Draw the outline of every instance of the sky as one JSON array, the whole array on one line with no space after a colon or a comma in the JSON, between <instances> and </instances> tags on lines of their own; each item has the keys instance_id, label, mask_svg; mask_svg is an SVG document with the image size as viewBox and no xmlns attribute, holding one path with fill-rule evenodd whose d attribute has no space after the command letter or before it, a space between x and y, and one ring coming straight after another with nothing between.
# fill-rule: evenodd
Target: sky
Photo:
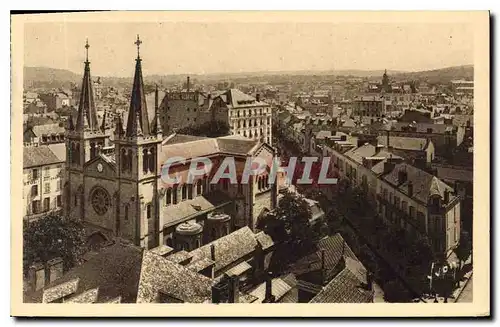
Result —
<instances>
[{"instance_id":1,"label":"sky","mask_svg":"<svg viewBox=\"0 0 500 327\"><path fill-rule=\"evenodd\" d=\"M274 71L320 70L341 70L345 69L421 71L473 63L473 34L469 25L456 23L406 24L397 23L371 24L349 23L302 23L280 22L272 23L196 22L131 23L44 22L25 24L24 66L39 66L66 69L78 73L82 73L85 56L85 41L87 37L90 45L89 58L94 76L108 76L125 77L132 76L137 52L135 42L138 33L142 41L141 54L144 75L199 74Z\"/></svg>"}]
</instances>

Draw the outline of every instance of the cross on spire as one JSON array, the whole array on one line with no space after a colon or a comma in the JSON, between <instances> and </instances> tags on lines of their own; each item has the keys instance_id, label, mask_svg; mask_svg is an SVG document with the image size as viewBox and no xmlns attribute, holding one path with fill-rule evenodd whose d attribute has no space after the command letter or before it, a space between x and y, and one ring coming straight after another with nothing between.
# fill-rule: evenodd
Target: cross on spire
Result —
<instances>
[{"instance_id":1,"label":"cross on spire","mask_svg":"<svg viewBox=\"0 0 500 327\"><path fill-rule=\"evenodd\" d=\"M86 62L88 62L88 50L90 46L88 43L88 39L86 39L85 50L86 48Z\"/></svg>"},{"instance_id":2,"label":"cross on spire","mask_svg":"<svg viewBox=\"0 0 500 327\"><path fill-rule=\"evenodd\" d=\"M140 46L142 43L142 42L139 37L139 35L137 35L137 39L134 43L137 47L137 58L140 59Z\"/></svg>"}]
</instances>

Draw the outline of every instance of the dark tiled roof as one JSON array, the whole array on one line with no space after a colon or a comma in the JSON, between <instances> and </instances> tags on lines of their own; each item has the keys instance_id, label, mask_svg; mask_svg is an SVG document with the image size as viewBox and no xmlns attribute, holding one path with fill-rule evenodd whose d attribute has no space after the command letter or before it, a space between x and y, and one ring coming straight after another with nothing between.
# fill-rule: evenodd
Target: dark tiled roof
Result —
<instances>
[{"instance_id":1,"label":"dark tiled roof","mask_svg":"<svg viewBox=\"0 0 500 327\"><path fill-rule=\"evenodd\" d=\"M65 133L65 128L56 123L53 124L36 125L32 127L32 130L36 137L40 137L43 135L57 134L61 134Z\"/></svg>"},{"instance_id":2,"label":"dark tiled roof","mask_svg":"<svg viewBox=\"0 0 500 327\"><path fill-rule=\"evenodd\" d=\"M428 142L426 138L402 137L390 136L389 141L389 146L398 149L418 151L426 149ZM377 138L378 144L382 145L387 146L387 136L378 136Z\"/></svg>"},{"instance_id":3,"label":"dark tiled roof","mask_svg":"<svg viewBox=\"0 0 500 327\"><path fill-rule=\"evenodd\" d=\"M59 279L48 285L45 289L60 285L67 282L79 279L76 295L95 288L99 288L98 297L97 302L104 302L122 295L122 302L135 302L141 267L141 263L143 250L133 245L126 245L119 242L115 244L105 248L81 265L74 268L68 272ZM35 293L25 294L24 301L38 303L42 301L43 288Z\"/></svg>"},{"instance_id":4,"label":"dark tiled roof","mask_svg":"<svg viewBox=\"0 0 500 327\"><path fill-rule=\"evenodd\" d=\"M347 266L326 286L309 302L312 303L369 303L373 302L373 292L364 288L365 286Z\"/></svg>"},{"instance_id":5,"label":"dark tiled roof","mask_svg":"<svg viewBox=\"0 0 500 327\"><path fill-rule=\"evenodd\" d=\"M79 283L79 278L75 278L65 282L52 287L46 287L42 295L42 303L50 303L54 301L73 294L77 291Z\"/></svg>"},{"instance_id":6,"label":"dark tiled roof","mask_svg":"<svg viewBox=\"0 0 500 327\"><path fill-rule=\"evenodd\" d=\"M207 139L206 137L189 135L179 134L173 134L165 139L163 142L163 145L179 144L180 143L190 142L200 140Z\"/></svg>"},{"instance_id":7,"label":"dark tiled roof","mask_svg":"<svg viewBox=\"0 0 500 327\"><path fill-rule=\"evenodd\" d=\"M231 201L231 198L223 192L219 191L214 191L205 195L197 196L190 200L183 201L175 205L170 205L161 209L161 214L164 218L164 222L165 226L171 226L190 218L205 213Z\"/></svg>"},{"instance_id":8,"label":"dark tiled roof","mask_svg":"<svg viewBox=\"0 0 500 327\"><path fill-rule=\"evenodd\" d=\"M47 165L59 163L64 162L59 158L54 153L47 145L41 145L39 146L29 146L23 148L23 168L27 168Z\"/></svg>"},{"instance_id":9,"label":"dark tiled roof","mask_svg":"<svg viewBox=\"0 0 500 327\"><path fill-rule=\"evenodd\" d=\"M187 260L188 259L192 258L192 255L188 252L184 250L180 250L182 251L177 252L166 257L166 259L174 263L180 263Z\"/></svg>"},{"instance_id":10,"label":"dark tiled roof","mask_svg":"<svg viewBox=\"0 0 500 327\"><path fill-rule=\"evenodd\" d=\"M245 155L251 151L259 142L254 140L248 139L240 136L234 135L236 136L230 135L232 136L219 137L217 140L220 152L225 153Z\"/></svg>"},{"instance_id":11,"label":"dark tiled roof","mask_svg":"<svg viewBox=\"0 0 500 327\"><path fill-rule=\"evenodd\" d=\"M257 241L253 232L246 226L212 242L190 252L193 256L193 260L199 260L203 258L211 258L211 245L215 245L215 270L216 272L220 271L248 255L254 252L257 245Z\"/></svg>"},{"instance_id":12,"label":"dark tiled roof","mask_svg":"<svg viewBox=\"0 0 500 327\"><path fill-rule=\"evenodd\" d=\"M152 303L156 302L160 292L188 303L203 303L211 298L211 279L172 262L162 257L148 251L145 251L143 257L141 273L137 297L137 303Z\"/></svg>"},{"instance_id":13,"label":"dark tiled roof","mask_svg":"<svg viewBox=\"0 0 500 327\"><path fill-rule=\"evenodd\" d=\"M271 293L275 296L275 300L278 301L287 293L292 290L292 287L280 278L272 278L272 289ZM258 299L252 303L261 303L264 301L265 297L266 283L264 282L259 285L248 294L252 295Z\"/></svg>"},{"instance_id":14,"label":"dark tiled roof","mask_svg":"<svg viewBox=\"0 0 500 327\"><path fill-rule=\"evenodd\" d=\"M190 269L190 270L198 272L214 264L214 260L213 262L212 260L207 258L203 258L203 259L195 261L193 261L186 266L186 268Z\"/></svg>"},{"instance_id":15,"label":"dark tiled roof","mask_svg":"<svg viewBox=\"0 0 500 327\"><path fill-rule=\"evenodd\" d=\"M427 204L428 200L431 195L439 195L444 198L444 191L447 190L453 192L453 189L438 178L426 172L406 163L401 163L396 165L392 171L383 177L383 179L404 194L408 195L408 185L411 180L413 187L413 198L423 203ZM401 170L407 172L407 180L403 183L399 183L398 175ZM452 193L450 193L450 201L453 201L455 197Z\"/></svg>"},{"instance_id":16,"label":"dark tiled roof","mask_svg":"<svg viewBox=\"0 0 500 327\"><path fill-rule=\"evenodd\" d=\"M473 171L471 170L455 168L435 166L433 166L437 171L437 177L444 180L454 181L458 181L473 182Z\"/></svg>"}]
</instances>

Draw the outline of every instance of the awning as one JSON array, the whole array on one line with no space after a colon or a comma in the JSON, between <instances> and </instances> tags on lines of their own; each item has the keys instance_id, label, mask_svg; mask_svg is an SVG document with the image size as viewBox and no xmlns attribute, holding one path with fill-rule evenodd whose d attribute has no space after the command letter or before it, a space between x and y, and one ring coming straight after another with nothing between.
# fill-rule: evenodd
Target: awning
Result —
<instances>
[{"instance_id":1,"label":"awning","mask_svg":"<svg viewBox=\"0 0 500 327\"><path fill-rule=\"evenodd\" d=\"M245 261L241 263L227 271L226 274L229 276L240 276L251 268L250 264L249 264Z\"/></svg>"}]
</instances>

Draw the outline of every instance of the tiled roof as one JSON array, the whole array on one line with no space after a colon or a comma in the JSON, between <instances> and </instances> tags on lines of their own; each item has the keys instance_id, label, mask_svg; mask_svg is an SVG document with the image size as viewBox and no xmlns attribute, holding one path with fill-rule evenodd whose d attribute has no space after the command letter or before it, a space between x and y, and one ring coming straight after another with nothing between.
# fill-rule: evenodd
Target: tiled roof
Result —
<instances>
[{"instance_id":1,"label":"tiled roof","mask_svg":"<svg viewBox=\"0 0 500 327\"><path fill-rule=\"evenodd\" d=\"M174 249L166 245L161 245L159 246L154 248L148 251L150 251L161 256L165 256L169 254L174 251Z\"/></svg>"},{"instance_id":2,"label":"tiled roof","mask_svg":"<svg viewBox=\"0 0 500 327\"><path fill-rule=\"evenodd\" d=\"M429 141L425 138L405 137L390 136L389 141L389 146L390 146L396 149L410 150L415 151L425 150ZM382 145L387 146L387 136L378 136L377 138L378 144Z\"/></svg>"},{"instance_id":3,"label":"tiled roof","mask_svg":"<svg viewBox=\"0 0 500 327\"><path fill-rule=\"evenodd\" d=\"M198 272L214 264L214 261L210 260L212 259L205 258L200 259L202 260L193 261L187 265L185 267L193 271Z\"/></svg>"},{"instance_id":4,"label":"tiled roof","mask_svg":"<svg viewBox=\"0 0 500 327\"><path fill-rule=\"evenodd\" d=\"M55 143L53 144L49 144L48 146L51 151L58 157L61 162L65 162L66 160L66 152L67 154L66 148L66 144L64 143Z\"/></svg>"},{"instance_id":5,"label":"tiled roof","mask_svg":"<svg viewBox=\"0 0 500 327\"><path fill-rule=\"evenodd\" d=\"M270 236L262 231L258 233L255 236L257 240L262 247L263 250L266 250L274 245L274 242Z\"/></svg>"},{"instance_id":6,"label":"tiled roof","mask_svg":"<svg viewBox=\"0 0 500 327\"><path fill-rule=\"evenodd\" d=\"M122 296L122 302L135 302L140 273L142 256L143 250L133 245L128 245L118 242L113 245L102 249L99 253L93 256L86 262L74 268L69 271L59 279L51 283L45 287L46 290L59 285L79 279L78 286L75 295L80 294L84 292L99 287L97 303L105 302L118 296ZM24 301L38 303L42 301L43 289L32 293L25 294Z\"/></svg>"},{"instance_id":7,"label":"tiled roof","mask_svg":"<svg viewBox=\"0 0 500 327\"><path fill-rule=\"evenodd\" d=\"M288 292L293 288L280 278L273 278L271 286L271 294L275 296L275 300L278 301ZM259 285L253 290L248 293L258 299L252 303L261 303L265 300L266 286L265 282Z\"/></svg>"},{"instance_id":8,"label":"tiled roof","mask_svg":"<svg viewBox=\"0 0 500 327\"><path fill-rule=\"evenodd\" d=\"M311 303L369 303L373 302L373 292L366 289L364 283L358 279L357 274L353 272L347 266L309 302Z\"/></svg>"},{"instance_id":9,"label":"tiled roof","mask_svg":"<svg viewBox=\"0 0 500 327\"><path fill-rule=\"evenodd\" d=\"M57 157L51 149L46 145L41 145L39 146L28 146L23 148L23 168L27 168L47 165L59 163L65 162Z\"/></svg>"},{"instance_id":10,"label":"tiled roof","mask_svg":"<svg viewBox=\"0 0 500 327\"><path fill-rule=\"evenodd\" d=\"M203 213L214 209L231 201L231 198L223 192L219 191L213 191L208 194L197 196L190 200L182 201L175 205L170 205L162 208L160 213L164 218L164 222L165 226L170 226L178 223L190 217L194 217Z\"/></svg>"},{"instance_id":11,"label":"tiled roof","mask_svg":"<svg viewBox=\"0 0 500 327\"><path fill-rule=\"evenodd\" d=\"M212 242L190 252L193 256L193 260L199 260L203 258L211 258L211 246L215 245L215 270L216 272L220 271L241 259L247 255L251 254L255 249L257 245L257 241L254 234L247 225L246 226Z\"/></svg>"},{"instance_id":12,"label":"tiled roof","mask_svg":"<svg viewBox=\"0 0 500 327\"><path fill-rule=\"evenodd\" d=\"M259 102L253 97L249 95L244 93L237 89L229 89L224 93L225 97L225 99L228 99L230 103L228 104L233 108L241 108L259 106L267 105L266 103L261 101Z\"/></svg>"},{"instance_id":13,"label":"tiled roof","mask_svg":"<svg viewBox=\"0 0 500 327\"><path fill-rule=\"evenodd\" d=\"M471 170L448 167L434 166L433 166L437 171L437 177L444 180L460 181L473 182L473 171Z\"/></svg>"},{"instance_id":14,"label":"tiled roof","mask_svg":"<svg viewBox=\"0 0 500 327\"><path fill-rule=\"evenodd\" d=\"M181 266L153 253L146 251L143 256L141 273L138 290L137 299L137 303L152 303L156 302L160 292L188 303L203 303L211 298L211 286L212 280L198 273Z\"/></svg>"},{"instance_id":15,"label":"tiled roof","mask_svg":"<svg viewBox=\"0 0 500 327\"><path fill-rule=\"evenodd\" d=\"M444 134L447 131L451 131L455 129L456 127L452 125L444 124L421 123L417 123L412 125L416 127L416 132L421 133L428 133L426 129L432 129L432 133L440 134ZM403 127L409 126L410 123L396 122L391 125L394 129L396 131L403 131Z\"/></svg>"},{"instance_id":16,"label":"tiled roof","mask_svg":"<svg viewBox=\"0 0 500 327\"><path fill-rule=\"evenodd\" d=\"M58 123L53 123L55 124L36 125L32 127L32 130L36 137L41 137L42 135L57 134L65 133L65 128L61 126L60 127Z\"/></svg>"},{"instance_id":17,"label":"tiled roof","mask_svg":"<svg viewBox=\"0 0 500 327\"><path fill-rule=\"evenodd\" d=\"M408 185L411 180L413 187L413 198L427 205L430 195L439 195L444 198L444 191L447 190L453 192L453 189L438 178L426 172L406 163L401 163L396 165L392 171L383 177L383 179L404 194L408 195ZM407 180L403 183L399 183L398 173L402 170L407 172ZM450 193L450 201L453 201L455 197L452 193Z\"/></svg>"},{"instance_id":18,"label":"tiled roof","mask_svg":"<svg viewBox=\"0 0 500 327\"><path fill-rule=\"evenodd\" d=\"M94 288L74 296L68 299L65 303L94 303L97 301L99 288Z\"/></svg>"},{"instance_id":19,"label":"tiled roof","mask_svg":"<svg viewBox=\"0 0 500 327\"><path fill-rule=\"evenodd\" d=\"M229 136L214 138L196 137L176 134L171 137L164 140L162 144L162 148L163 158L160 159L164 162L169 158L174 157L182 157L188 159L192 158L208 156L220 153L226 153L238 155L245 155L259 143L257 140L246 139L238 136Z\"/></svg>"},{"instance_id":20,"label":"tiled roof","mask_svg":"<svg viewBox=\"0 0 500 327\"><path fill-rule=\"evenodd\" d=\"M181 251L174 253L166 257L166 259L174 263L180 263L185 261L188 259L192 258L192 255L188 252L184 250L181 250Z\"/></svg>"},{"instance_id":21,"label":"tiled roof","mask_svg":"<svg viewBox=\"0 0 500 327\"><path fill-rule=\"evenodd\" d=\"M42 301L44 303L50 303L54 301L70 295L75 293L78 288L79 282L79 278L76 278L52 287L45 288L44 292L43 290Z\"/></svg>"}]
</instances>

